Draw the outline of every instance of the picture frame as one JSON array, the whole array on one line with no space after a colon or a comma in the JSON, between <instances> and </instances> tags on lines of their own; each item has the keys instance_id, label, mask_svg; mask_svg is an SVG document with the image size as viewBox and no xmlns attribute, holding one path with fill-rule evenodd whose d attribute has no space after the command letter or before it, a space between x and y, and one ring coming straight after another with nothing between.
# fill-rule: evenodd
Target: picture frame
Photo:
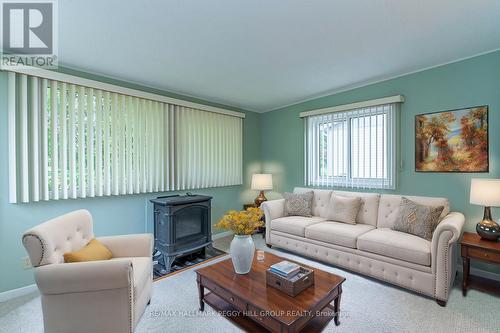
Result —
<instances>
[{"instance_id":1,"label":"picture frame","mask_svg":"<svg viewBox=\"0 0 500 333\"><path fill-rule=\"evenodd\" d=\"M429 173L489 173L489 105L481 105L415 115L415 171Z\"/></svg>"}]
</instances>

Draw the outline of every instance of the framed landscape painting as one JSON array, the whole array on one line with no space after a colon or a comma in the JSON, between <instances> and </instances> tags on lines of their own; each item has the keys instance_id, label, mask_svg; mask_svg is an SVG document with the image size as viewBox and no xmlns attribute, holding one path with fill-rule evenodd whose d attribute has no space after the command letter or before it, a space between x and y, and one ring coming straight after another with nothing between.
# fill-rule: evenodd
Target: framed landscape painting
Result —
<instances>
[{"instance_id":1,"label":"framed landscape painting","mask_svg":"<svg viewBox=\"0 0 500 333\"><path fill-rule=\"evenodd\" d=\"M468 108L432 113L417 115L415 119L415 168L417 172L489 172L488 106L477 106Z\"/></svg>"}]
</instances>

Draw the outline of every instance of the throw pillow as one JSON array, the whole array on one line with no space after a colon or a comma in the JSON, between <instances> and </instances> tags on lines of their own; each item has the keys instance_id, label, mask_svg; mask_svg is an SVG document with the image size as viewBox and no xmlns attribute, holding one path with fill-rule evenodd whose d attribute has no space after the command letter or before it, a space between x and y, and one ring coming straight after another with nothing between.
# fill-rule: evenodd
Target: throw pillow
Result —
<instances>
[{"instance_id":1,"label":"throw pillow","mask_svg":"<svg viewBox=\"0 0 500 333\"><path fill-rule=\"evenodd\" d=\"M312 213L313 191L300 194L290 193L284 193L285 203L284 208L284 212L285 216L298 216L311 217Z\"/></svg>"},{"instance_id":2,"label":"throw pillow","mask_svg":"<svg viewBox=\"0 0 500 333\"><path fill-rule=\"evenodd\" d=\"M96 239L93 239L86 245L78 251L66 253L64 255L64 259L65 263L77 262L81 262L101 260L107 260L112 258L112 254L110 250L104 245Z\"/></svg>"},{"instance_id":3,"label":"throw pillow","mask_svg":"<svg viewBox=\"0 0 500 333\"><path fill-rule=\"evenodd\" d=\"M435 207L431 206L421 205L413 201L403 197L400 206L401 215L400 219L396 221L395 225L391 228L394 230L412 234L425 239L431 241L433 233L439 222L440 215L444 208L444 206L439 206Z\"/></svg>"},{"instance_id":4,"label":"throw pillow","mask_svg":"<svg viewBox=\"0 0 500 333\"><path fill-rule=\"evenodd\" d=\"M351 224L356 224L356 219L361 203L361 198L357 197L350 197L337 195L334 193L332 193L329 206L328 219L333 221L346 223Z\"/></svg>"}]
</instances>

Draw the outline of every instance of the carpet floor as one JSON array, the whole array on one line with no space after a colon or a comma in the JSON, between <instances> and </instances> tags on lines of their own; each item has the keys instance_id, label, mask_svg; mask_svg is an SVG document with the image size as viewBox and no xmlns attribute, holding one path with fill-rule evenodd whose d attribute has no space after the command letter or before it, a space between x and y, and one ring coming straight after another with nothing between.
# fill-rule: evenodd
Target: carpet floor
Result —
<instances>
[{"instance_id":1,"label":"carpet floor","mask_svg":"<svg viewBox=\"0 0 500 333\"><path fill-rule=\"evenodd\" d=\"M457 278L446 307L439 307L434 300L385 283L275 249L267 249L260 235L255 235L254 239L258 248L264 248L269 252L346 277L341 304L341 325L336 327L332 320L323 332L500 332L497 313L500 306L500 298L471 289L466 298L462 296ZM241 330L207 306L204 313L198 312L198 296L194 269L189 269L154 283L152 301L140 321L136 333L157 332L241 332ZM0 307L0 333L24 332L43 332L43 327L40 300L39 296L35 294L10 301ZM223 256L200 266L210 265L229 256ZM217 246L222 249L229 244L229 240L224 240Z\"/></svg>"}]
</instances>

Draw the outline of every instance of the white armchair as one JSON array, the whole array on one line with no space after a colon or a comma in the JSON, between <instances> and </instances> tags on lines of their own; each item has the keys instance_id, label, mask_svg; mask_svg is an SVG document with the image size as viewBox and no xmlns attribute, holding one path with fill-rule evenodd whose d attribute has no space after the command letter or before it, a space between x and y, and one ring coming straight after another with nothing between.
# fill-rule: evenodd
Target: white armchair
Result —
<instances>
[{"instance_id":1,"label":"white armchair","mask_svg":"<svg viewBox=\"0 0 500 333\"><path fill-rule=\"evenodd\" d=\"M96 238L112 252L114 258L109 260L73 263L64 263L63 253L77 251L94 238L91 214L85 210L78 210L56 218L39 225L25 232L23 236L23 242L35 271L35 279L41 294L45 332L133 332L138 322L151 298L152 288L152 264L153 236L149 234L115 236Z\"/></svg>"}]
</instances>

